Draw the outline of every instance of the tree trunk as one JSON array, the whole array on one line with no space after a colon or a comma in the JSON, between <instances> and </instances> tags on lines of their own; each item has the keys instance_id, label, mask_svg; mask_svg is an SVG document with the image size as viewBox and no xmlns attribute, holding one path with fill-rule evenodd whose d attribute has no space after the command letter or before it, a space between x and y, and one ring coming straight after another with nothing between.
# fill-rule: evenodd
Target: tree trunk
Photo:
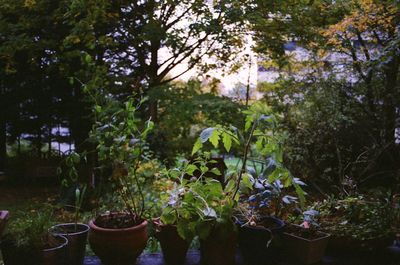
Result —
<instances>
[{"instance_id":1,"label":"tree trunk","mask_svg":"<svg viewBox=\"0 0 400 265\"><path fill-rule=\"evenodd\" d=\"M385 125L385 143L394 143L395 139L396 115L397 117L396 108L399 107L399 98L400 94L397 90L398 77L400 62L400 58L393 58L393 60L389 63L388 68L385 72L386 81L385 84L385 96L384 101L385 121L384 119Z\"/></svg>"}]
</instances>

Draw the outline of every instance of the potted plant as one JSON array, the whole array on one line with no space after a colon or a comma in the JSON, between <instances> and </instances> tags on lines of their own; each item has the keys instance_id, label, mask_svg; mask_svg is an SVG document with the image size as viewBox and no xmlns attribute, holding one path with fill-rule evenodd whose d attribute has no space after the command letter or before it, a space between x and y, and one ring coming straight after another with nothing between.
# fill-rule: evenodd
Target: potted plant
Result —
<instances>
[{"instance_id":1,"label":"potted plant","mask_svg":"<svg viewBox=\"0 0 400 265\"><path fill-rule=\"evenodd\" d=\"M330 254L344 256L352 256L356 253L367 254L372 254L374 255L385 252L387 246L391 244L393 240L393 228L392 224L394 211L387 196L369 196L361 194L353 194L355 195L338 198L332 197L323 201L315 203L313 207L320 212L319 222L324 232L331 234L331 238L326 251Z\"/></svg>"},{"instance_id":2,"label":"potted plant","mask_svg":"<svg viewBox=\"0 0 400 265\"><path fill-rule=\"evenodd\" d=\"M316 263L320 261L324 255L329 239L330 235L321 231L318 225L314 219L319 213L314 210L308 210L303 213L304 222L300 225L290 224L292 225L287 226L283 235L285 249L288 253L291 258L302 264L312 264Z\"/></svg>"},{"instance_id":3,"label":"potted plant","mask_svg":"<svg viewBox=\"0 0 400 265\"><path fill-rule=\"evenodd\" d=\"M118 195L123 204L123 210L116 212L109 212L99 215L89 222L90 229L88 239L91 248L104 264L119 264L124 265L135 264L137 258L142 252L146 246L148 237L147 232L147 222L144 217L145 207L143 188L145 182L136 171L147 157L146 150L146 139L154 124L149 120L143 126L139 126L139 120L136 116L136 112L142 102L135 106L133 99L129 99L122 107L115 102L110 105L117 104L117 110L110 107L110 112L102 111L100 106L95 107L100 120L92 135L98 144L97 148L100 162L113 170L109 180L114 188L114 192Z\"/></svg>"},{"instance_id":4,"label":"potted plant","mask_svg":"<svg viewBox=\"0 0 400 265\"><path fill-rule=\"evenodd\" d=\"M36 212L28 214L25 214L16 220L10 222L9 228L1 243L1 249L3 258L5 265L16 265L27 264L27 262L31 265L63 265L66 260L66 250L68 241L65 237L48 233L47 230L50 224L51 213L47 210L42 212Z\"/></svg>"},{"instance_id":5,"label":"potted plant","mask_svg":"<svg viewBox=\"0 0 400 265\"><path fill-rule=\"evenodd\" d=\"M279 240L283 231L285 224L282 218L285 211L283 210L292 209L297 203L297 197L290 195L284 195L288 187L284 187L279 179L270 184L267 179L257 178L254 183L250 194L245 194L240 201L237 212L235 216L239 227L239 246L245 261L249 264L261 264L261 262L267 263L279 254ZM304 184L297 179L293 179L300 185Z\"/></svg>"},{"instance_id":6,"label":"potted plant","mask_svg":"<svg viewBox=\"0 0 400 265\"><path fill-rule=\"evenodd\" d=\"M282 135L277 132L277 118L268 107L260 103L256 103L243 112L246 116L246 121L243 132L235 128L227 128L219 125L215 127L205 129L201 134L194 147L194 152L201 149L206 142L210 142L216 149L221 141L228 153L232 144L237 144L242 151L240 163L232 170L228 172L227 177L230 181L234 191L232 198L235 202L235 218L239 228L239 245L246 262L252 264L259 264L261 260L265 260L265 254L273 235L277 235L283 229L283 222L275 217L260 210L275 204L276 213L281 213L280 205L297 201L296 197L289 195L283 196L281 192L282 188L292 187L302 203L304 199L304 193L301 187L304 183L293 177L283 165Z\"/></svg>"},{"instance_id":7,"label":"potted plant","mask_svg":"<svg viewBox=\"0 0 400 265\"><path fill-rule=\"evenodd\" d=\"M186 255L194 235L187 232L181 225L179 231L177 225L192 219L196 217L188 211L185 206L186 206L182 199L184 195L187 181L193 176L194 168L186 161L177 167L169 170L166 169L161 172L161 179L159 182L161 187L160 192L160 201L162 209L160 217L153 220L153 222L155 229L155 236L160 243L165 263L169 265L181 265L185 263Z\"/></svg>"},{"instance_id":8,"label":"potted plant","mask_svg":"<svg viewBox=\"0 0 400 265\"><path fill-rule=\"evenodd\" d=\"M215 207L217 201L221 202L226 199L226 195L223 190L223 184L220 179L221 173L218 168L220 164L216 161L207 153L199 156L189 161L185 161L177 167L169 170L165 170L162 176L162 184L165 187L161 193L160 200L162 204L162 212L160 218L156 219L155 223L156 231L155 235L160 242L166 263L169 264L183 264L185 260L186 254L191 241L195 236L199 236L204 248L208 248L209 243L208 237L215 235L222 239L222 236L217 235L217 226L215 222L218 215L222 213L223 209L219 207ZM230 264L228 263L220 263L225 261L216 261L211 264ZM220 250L218 255L223 256L226 251ZM224 215L218 221L225 222ZM235 249L235 241L230 242ZM208 258L203 256L203 261ZM232 222L230 218L228 223Z\"/></svg>"},{"instance_id":9,"label":"potted plant","mask_svg":"<svg viewBox=\"0 0 400 265\"><path fill-rule=\"evenodd\" d=\"M89 226L85 224L79 222L79 217L82 204L84 196L86 190L86 186L83 186L83 188L76 188L75 193L74 218L74 222L68 223L63 223L52 226L49 230L49 232L55 235L59 235L63 236L67 238L69 243L67 248L68 258L68 264L75 265L82 265L84 258L85 254L87 237L89 229Z\"/></svg>"},{"instance_id":10,"label":"potted plant","mask_svg":"<svg viewBox=\"0 0 400 265\"><path fill-rule=\"evenodd\" d=\"M4 210L0 211L0 239L1 237L2 236L6 226L8 220L9 212L7 211Z\"/></svg>"}]
</instances>

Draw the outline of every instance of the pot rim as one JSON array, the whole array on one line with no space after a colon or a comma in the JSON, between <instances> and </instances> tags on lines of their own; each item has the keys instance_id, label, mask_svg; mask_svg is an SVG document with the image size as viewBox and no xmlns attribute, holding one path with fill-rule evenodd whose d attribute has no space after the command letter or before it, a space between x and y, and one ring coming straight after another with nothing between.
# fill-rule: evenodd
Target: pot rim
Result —
<instances>
[{"instance_id":1,"label":"pot rim","mask_svg":"<svg viewBox=\"0 0 400 265\"><path fill-rule=\"evenodd\" d=\"M88 224L90 228L91 229L100 231L105 232L116 232L131 231L140 230L146 227L147 227L148 223L146 219L145 219L139 224L131 227L125 228L104 228L97 225L95 223L96 218L91 220L90 220Z\"/></svg>"},{"instance_id":2,"label":"pot rim","mask_svg":"<svg viewBox=\"0 0 400 265\"><path fill-rule=\"evenodd\" d=\"M259 225L255 226L250 225L244 222L239 218L236 216L234 216L234 220L236 224L237 224L241 227L244 227L256 230L268 231L272 233L273 230L279 229L283 229L285 226L286 225L284 221L278 218L271 216L267 216L260 218L260 221L271 219L278 222L276 223L279 223L279 226L275 228L267 228L264 226Z\"/></svg>"},{"instance_id":3,"label":"pot rim","mask_svg":"<svg viewBox=\"0 0 400 265\"><path fill-rule=\"evenodd\" d=\"M153 225L161 227L167 227L171 226L173 227L177 227L177 224L166 224L162 222L160 217L156 217L158 218L154 218L151 220Z\"/></svg>"},{"instance_id":4,"label":"pot rim","mask_svg":"<svg viewBox=\"0 0 400 265\"><path fill-rule=\"evenodd\" d=\"M313 239L307 239L290 233L284 232L283 234L287 236L294 237L300 239L304 241L310 242L314 242L329 238L332 235L328 234L324 233L325 232L320 232L321 234L321 236L317 238Z\"/></svg>"},{"instance_id":5,"label":"pot rim","mask_svg":"<svg viewBox=\"0 0 400 265\"><path fill-rule=\"evenodd\" d=\"M61 223L59 224L54 225L48 229L48 233L49 232L55 235L68 236L72 236L87 233L90 229L90 228L87 224L81 223L77 223L76 225L82 228L83 227L85 228L81 230L76 232L68 233L59 232L53 231L60 227L65 226L75 226L75 223Z\"/></svg>"},{"instance_id":6,"label":"pot rim","mask_svg":"<svg viewBox=\"0 0 400 265\"><path fill-rule=\"evenodd\" d=\"M65 236L61 235L56 235L57 238L61 238L65 241L58 246L53 248L44 249L41 251L45 252L48 252L63 248L68 245L68 240Z\"/></svg>"},{"instance_id":7,"label":"pot rim","mask_svg":"<svg viewBox=\"0 0 400 265\"><path fill-rule=\"evenodd\" d=\"M284 235L297 238L308 242L314 242L329 238L331 235L327 233L321 231L317 231L320 236L320 237L313 239L307 239L287 232L282 233L284 234ZM301 228L301 226L295 224L291 224L291 226L297 227Z\"/></svg>"}]
</instances>

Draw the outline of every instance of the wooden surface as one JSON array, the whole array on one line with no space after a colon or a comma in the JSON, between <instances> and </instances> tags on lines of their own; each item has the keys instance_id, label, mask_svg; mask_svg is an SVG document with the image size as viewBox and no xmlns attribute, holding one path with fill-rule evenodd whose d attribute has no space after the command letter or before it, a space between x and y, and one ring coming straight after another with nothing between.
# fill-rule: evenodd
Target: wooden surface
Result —
<instances>
[{"instance_id":1,"label":"wooden surface","mask_svg":"<svg viewBox=\"0 0 400 265\"><path fill-rule=\"evenodd\" d=\"M320 263L315 265L400 265L400 257L395 258L387 256L382 257L347 257L337 258L326 256ZM153 254L143 254L140 256L136 265L165 265L162 254L158 253ZM199 251L192 250L187 253L187 260L185 265L200 265L200 255ZM84 265L101 265L101 263L97 257L86 257ZM301 265L295 262L287 262L285 261L275 262L272 261L265 264L272 265ZM237 256L237 265L246 265L240 260L242 260L239 254ZM282 257L283 260L286 257Z\"/></svg>"}]
</instances>

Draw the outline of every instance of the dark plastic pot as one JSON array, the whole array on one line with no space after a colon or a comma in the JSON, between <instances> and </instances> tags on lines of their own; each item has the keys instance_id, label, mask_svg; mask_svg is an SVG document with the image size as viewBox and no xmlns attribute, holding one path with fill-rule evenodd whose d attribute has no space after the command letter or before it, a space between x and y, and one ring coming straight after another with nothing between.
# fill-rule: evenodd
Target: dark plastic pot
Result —
<instances>
[{"instance_id":1,"label":"dark plastic pot","mask_svg":"<svg viewBox=\"0 0 400 265\"><path fill-rule=\"evenodd\" d=\"M1 237L4 231L8 220L9 212L4 210L0 211L0 237Z\"/></svg>"},{"instance_id":2,"label":"dark plastic pot","mask_svg":"<svg viewBox=\"0 0 400 265\"><path fill-rule=\"evenodd\" d=\"M143 251L146 246L148 238L147 231L147 221L145 220L140 224L136 226L128 228L117 229L103 228L96 225L94 219L88 223L90 228L88 239L91 248L95 254L99 257L103 264L108 265L134 265L137 259Z\"/></svg>"},{"instance_id":3,"label":"dark plastic pot","mask_svg":"<svg viewBox=\"0 0 400 265\"><path fill-rule=\"evenodd\" d=\"M200 246L201 262L200 260L201 265L235 265L237 241L237 232L233 231L227 232L217 228L213 230L210 234L206 240L200 240Z\"/></svg>"},{"instance_id":4,"label":"dark plastic pot","mask_svg":"<svg viewBox=\"0 0 400 265\"><path fill-rule=\"evenodd\" d=\"M322 232L318 232L319 237L311 240L304 238L298 236L290 233L284 232L283 237L285 248L290 256L297 262L301 264L313 264L319 262L323 258L329 239L330 235ZM299 226L294 226L300 229L305 229Z\"/></svg>"},{"instance_id":5,"label":"dark plastic pot","mask_svg":"<svg viewBox=\"0 0 400 265\"><path fill-rule=\"evenodd\" d=\"M187 252L190 245L190 242L180 237L177 231L177 227L174 225L166 225L162 224L160 220L158 219L153 221L156 230L155 237L159 240L161 247L164 259L166 264L171 265L183 265L185 262Z\"/></svg>"},{"instance_id":6,"label":"dark plastic pot","mask_svg":"<svg viewBox=\"0 0 400 265\"><path fill-rule=\"evenodd\" d=\"M53 265L69 265L66 263L67 253L67 249L68 241L66 237L60 236L56 236L59 242L58 246L53 248L41 250L42 251L33 249L17 247L14 242L7 240L1 242L1 249L5 265Z\"/></svg>"},{"instance_id":7,"label":"dark plastic pot","mask_svg":"<svg viewBox=\"0 0 400 265\"><path fill-rule=\"evenodd\" d=\"M259 222L260 226L255 226L245 225L245 223L238 220L237 221L239 228L238 241L240 250L244 259L247 264L253 265L266 264L270 262L273 254L270 250L269 245L274 237L282 233L284 226L284 222L279 219L271 217L266 217ZM261 225L265 222L265 226Z\"/></svg>"},{"instance_id":8,"label":"dark plastic pot","mask_svg":"<svg viewBox=\"0 0 400 265\"><path fill-rule=\"evenodd\" d=\"M74 265L82 265L84 258L85 254L87 237L89 229L89 226L85 224L66 223L64 224L59 224L54 226L49 229L49 232L56 235L60 235L66 237L68 240L67 252L68 260L67 264Z\"/></svg>"}]
</instances>

